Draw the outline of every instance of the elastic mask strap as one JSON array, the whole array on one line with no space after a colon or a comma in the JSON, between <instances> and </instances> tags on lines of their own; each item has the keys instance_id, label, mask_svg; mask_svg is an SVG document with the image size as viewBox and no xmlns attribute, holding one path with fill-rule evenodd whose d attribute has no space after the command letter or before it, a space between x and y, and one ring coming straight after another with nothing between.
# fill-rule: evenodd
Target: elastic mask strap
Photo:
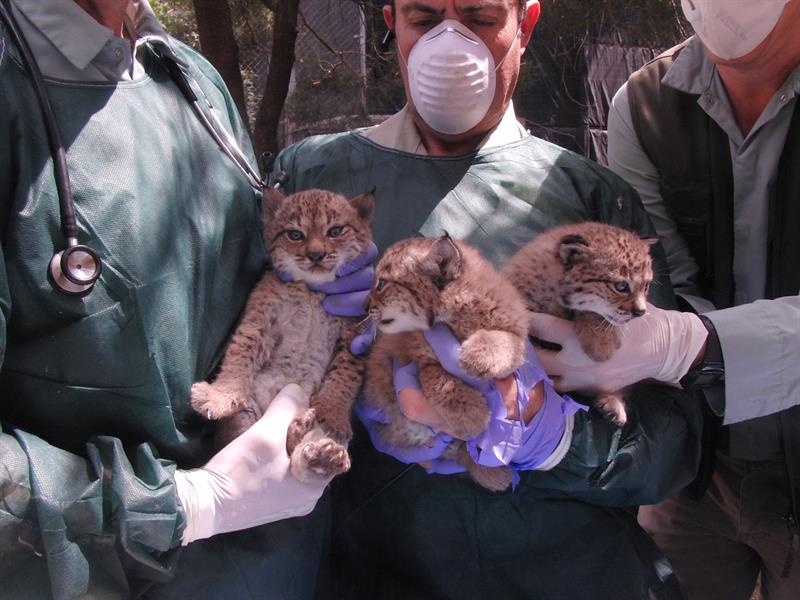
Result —
<instances>
[{"instance_id":1,"label":"elastic mask strap","mask_svg":"<svg viewBox=\"0 0 800 600\"><path fill-rule=\"evenodd\" d=\"M517 30L515 35L509 47L506 52L502 58L498 63L495 68L495 73L504 62L508 56L516 41L520 36L521 32L521 28L522 24L520 23Z\"/></svg>"}]
</instances>

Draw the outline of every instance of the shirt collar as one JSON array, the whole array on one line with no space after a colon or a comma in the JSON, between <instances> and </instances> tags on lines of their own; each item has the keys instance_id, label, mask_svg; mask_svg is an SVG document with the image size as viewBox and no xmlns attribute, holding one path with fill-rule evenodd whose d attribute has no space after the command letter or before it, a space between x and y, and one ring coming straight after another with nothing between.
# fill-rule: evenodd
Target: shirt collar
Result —
<instances>
[{"instance_id":1,"label":"shirt collar","mask_svg":"<svg viewBox=\"0 0 800 600\"><path fill-rule=\"evenodd\" d=\"M413 154L422 155L428 155L407 105L398 112L379 124L363 131L362 135L371 141L381 146ZM486 148L501 145L519 140L530 135L517 120L512 101L500 122L492 131L487 134L478 148Z\"/></svg>"},{"instance_id":2,"label":"shirt collar","mask_svg":"<svg viewBox=\"0 0 800 600\"><path fill-rule=\"evenodd\" d=\"M109 40L113 38L113 32L108 28L98 23L72 0L53 0L45 2L41 0L14 0L15 5L19 10L63 55L75 68L83 71L101 51ZM126 11L125 24L128 30L135 38L137 49L141 43L148 41L162 44L169 48L168 36L158 22L147 0L130 0Z\"/></svg>"},{"instance_id":3,"label":"shirt collar","mask_svg":"<svg viewBox=\"0 0 800 600\"><path fill-rule=\"evenodd\" d=\"M697 36L692 36L664 75L662 82L672 88L692 94L702 94L712 86L716 70L714 63L709 59L702 43Z\"/></svg>"}]
</instances>

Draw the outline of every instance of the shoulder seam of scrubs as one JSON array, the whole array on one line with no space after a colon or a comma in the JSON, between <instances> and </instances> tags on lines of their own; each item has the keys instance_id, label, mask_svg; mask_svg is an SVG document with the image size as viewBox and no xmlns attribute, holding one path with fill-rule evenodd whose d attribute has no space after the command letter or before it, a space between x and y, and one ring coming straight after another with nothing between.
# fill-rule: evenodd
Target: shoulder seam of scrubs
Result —
<instances>
[{"instance_id":1,"label":"shoulder seam of scrubs","mask_svg":"<svg viewBox=\"0 0 800 600\"><path fill-rule=\"evenodd\" d=\"M571 443L574 424L574 413L565 415L565 429L560 441L549 457L548 457L539 465L534 470L546 471L551 469L558 465L567 453L570 447Z\"/></svg>"}]
</instances>

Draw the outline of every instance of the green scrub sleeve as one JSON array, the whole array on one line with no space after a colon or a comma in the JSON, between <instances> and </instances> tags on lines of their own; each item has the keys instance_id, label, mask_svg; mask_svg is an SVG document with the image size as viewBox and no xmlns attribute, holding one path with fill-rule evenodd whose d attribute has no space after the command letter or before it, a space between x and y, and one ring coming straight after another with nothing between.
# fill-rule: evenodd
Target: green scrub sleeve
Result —
<instances>
[{"instance_id":1,"label":"green scrub sleeve","mask_svg":"<svg viewBox=\"0 0 800 600\"><path fill-rule=\"evenodd\" d=\"M87 459L63 451L30 434L3 426L0 432L0 486L3 490L0 505L0 542L4 561L27 561L32 553L47 563L50 581L27 581L35 586L48 585L55 597L72 597L102 590L89 590L89 579L119 578L115 590L128 579L131 586L138 579L166 582L172 574L185 519L175 491L174 464L157 458L147 443L125 449L119 439L95 437L86 445ZM25 597L33 590L27 588L12 597Z\"/></svg>"},{"instance_id":2,"label":"green scrub sleeve","mask_svg":"<svg viewBox=\"0 0 800 600\"><path fill-rule=\"evenodd\" d=\"M28 574L3 583L3 595L16 598L68 598L86 595L104 598L104 592L127 589L133 594L137 585L145 586L169 579L176 560L185 518L175 491L173 463L158 458L148 443L125 447L118 438L98 436L87 441L85 457L64 451L5 422L0 422L0 558L8 569L13 564ZM4 359L7 322L10 305L4 258L0 255L0 354ZM18 401L5 395L0 401L5 404Z\"/></svg>"},{"instance_id":3,"label":"green scrub sleeve","mask_svg":"<svg viewBox=\"0 0 800 600\"><path fill-rule=\"evenodd\" d=\"M618 429L594 411L576 413L570 450L553 470L532 472L523 483L541 490L548 490L594 504L608 506L632 506L656 503L678 492L694 479L700 457L700 440L702 429L702 416L697 400L682 390L655 383L640 383L628 390L626 397L629 420L624 427Z\"/></svg>"}]
</instances>

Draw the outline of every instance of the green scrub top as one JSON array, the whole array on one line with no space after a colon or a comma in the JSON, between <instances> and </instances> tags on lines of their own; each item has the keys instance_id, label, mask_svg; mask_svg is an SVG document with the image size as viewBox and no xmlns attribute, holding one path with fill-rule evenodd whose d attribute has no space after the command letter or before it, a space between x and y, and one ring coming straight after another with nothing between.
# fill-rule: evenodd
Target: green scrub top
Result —
<instances>
[{"instance_id":1,"label":"green scrub top","mask_svg":"<svg viewBox=\"0 0 800 600\"><path fill-rule=\"evenodd\" d=\"M210 136L160 65L148 64L145 78L115 83L47 81L65 146L81 243L94 248L103 263L102 275L91 293L81 299L56 291L46 277L51 255L64 247L51 159L42 118L32 86L0 30L0 352L0 598L137 597L216 598L255 593L262 597L287 569L284 555L307 556L308 569L315 574L322 536L303 537L304 527L294 521L197 542L178 552L184 517L174 489L173 469L202 465L212 452L211 428L188 404L190 385L212 374L250 290L265 268L259 209L260 198ZM201 56L173 40L172 46L215 107L222 121L253 161L247 134L220 77ZM292 583L291 593L275 585L276 592L296 598L309 597L314 589L312 582ZM325 515L307 520L323 531Z\"/></svg>"},{"instance_id":2,"label":"green scrub top","mask_svg":"<svg viewBox=\"0 0 800 600\"><path fill-rule=\"evenodd\" d=\"M332 598L578 599L627 600L682 597L667 561L635 521L635 505L656 502L691 482L700 457L700 405L681 390L643 383L629 392L630 422L618 430L593 411L576 413L571 450L553 470L525 472L516 491L494 494L474 484L466 475L429 475L416 465L405 465L373 449L363 429L358 427L350 449L354 463L349 473L334 480ZM376 197L374 232L379 249L412 235L440 235L443 231L473 244L499 266L534 235L557 224L586 220L604 221L651 237L654 231L635 192L613 173L584 158L534 137L453 158L418 156L378 146L355 132L310 138L290 146L279 155L274 169L288 173L287 192L315 187L328 188L350 195L373 189ZM653 247L658 284L651 287L651 301L663 307L674 307L663 250Z\"/></svg>"}]
</instances>

